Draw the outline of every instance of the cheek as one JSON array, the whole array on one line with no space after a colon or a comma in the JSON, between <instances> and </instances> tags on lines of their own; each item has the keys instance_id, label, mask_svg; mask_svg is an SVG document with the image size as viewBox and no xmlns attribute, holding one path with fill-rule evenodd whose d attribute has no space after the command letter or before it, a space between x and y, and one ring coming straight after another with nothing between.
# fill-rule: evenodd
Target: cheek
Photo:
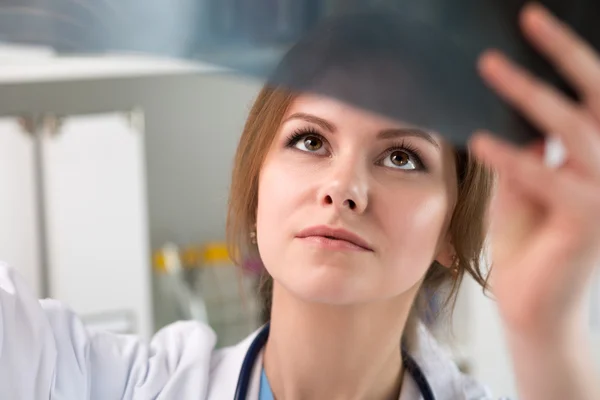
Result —
<instances>
[{"instance_id":1,"label":"cheek","mask_svg":"<svg viewBox=\"0 0 600 400\"><path fill-rule=\"evenodd\" d=\"M389 197L379 205L382 213L379 218L386 240L384 252L387 265L396 273L402 276L404 280L408 278L415 282L423 276L436 255L441 238L445 237L445 229L449 206L447 193L438 189L428 188L407 188L395 197Z\"/></svg>"},{"instance_id":2,"label":"cheek","mask_svg":"<svg viewBox=\"0 0 600 400\"><path fill-rule=\"evenodd\" d=\"M264 265L269 265L269 259L276 259L283 248L283 241L291 234L287 225L294 219L294 215L298 213L302 206L310 196L310 179L308 174L300 169L292 167L276 160L265 162L260 174L259 181L257 216L257 226L259 246Z\"/></svg>"},{"instance_id":3,"label":"cheek","mask_svg":"<svg viewBox=\"0 0 600 400\"><path fill-rule=\"evenodd\" d=\"M418 186L412 187L406 186L394 194L389 192L377 205L387 235L392 238L415 238L422 235L432 235L437 237L440 233L441 228L444 224L448 213L449 204L447 192L437 187Z\"/></svg>"},{"instance_id":4,"label":"cheek","mask_svg":"<svg viewBox=\"0 0 600 400\"><path fill-rule=\"evenodd\" d=\"M289 214L299 200L299 196L302 190L306 185L301 174L287 168L276 161L266 163L262 168L259 180L257 220L257 224L268 221L275 220L281 221L282 217Z\"/></svg>"}]
</instances>

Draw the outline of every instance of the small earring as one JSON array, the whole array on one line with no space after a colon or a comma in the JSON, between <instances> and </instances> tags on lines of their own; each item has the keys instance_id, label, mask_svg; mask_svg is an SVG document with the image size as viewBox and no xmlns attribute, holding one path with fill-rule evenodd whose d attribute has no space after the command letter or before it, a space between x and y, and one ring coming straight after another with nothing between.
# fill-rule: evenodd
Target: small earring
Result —
<instances>
[{"instance_id":1,"label":"small earring","mask_svg":"<svg viewBox=\"0 0 600 400\"><path fill-rule=\"evenodd\" d=\"M252 229L250 233L250 240L252 244L256 245L257 243L257 234L256 229Z\"/></svg>"},{"instance_id":2,"label":"small earring","mask_svg":"<svg viewBox=\"0 0 600 400\"><path fill-rule=\"evenodd\" d=\"M458 257L457 256L453 256L452 260L452 264L450 270L451 273L453 277L457 277L459 272L459 267L460 261Z\"/></svg>"}]
</instances>

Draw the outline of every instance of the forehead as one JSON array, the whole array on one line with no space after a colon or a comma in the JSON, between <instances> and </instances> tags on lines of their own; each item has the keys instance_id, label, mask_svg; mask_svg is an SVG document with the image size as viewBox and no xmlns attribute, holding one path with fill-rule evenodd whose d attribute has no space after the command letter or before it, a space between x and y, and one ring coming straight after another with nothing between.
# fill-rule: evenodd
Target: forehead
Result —
<instances>
[{"instance_id":1,"label":"forehead","mask_svg":"<svg viewBox=\"0 0 600 400\"><path fill-rule=\"evenodd\" d=\"M417 129L425 131L433 137L433 139L443 147L451 147L440 134L403 121L399 121L368 110L357 107L334 98L322 95L308 93L298 95L291 103L284 117L284 121L293 116L299 114L309 114L327 121L341 129L348 127L375 132L388 129Z\"/></svg>"},{"instance_id":2,"label":"forehead","mask_svg":"<svg viewBox=\"0 0 600 400\"><path fill-rule=\"evenodd\" d=\"M308 93L298 95L292 102L287 112L287 116L291 115L298 112L309 112L323 118L332 118L339 117L341 113L346 116L351 116L355 119L361 119L367 121L394 126L400 126L404 125L393 120L375 113L354 106L332 97L321 95Z\"/></svg>"}]
</instances>

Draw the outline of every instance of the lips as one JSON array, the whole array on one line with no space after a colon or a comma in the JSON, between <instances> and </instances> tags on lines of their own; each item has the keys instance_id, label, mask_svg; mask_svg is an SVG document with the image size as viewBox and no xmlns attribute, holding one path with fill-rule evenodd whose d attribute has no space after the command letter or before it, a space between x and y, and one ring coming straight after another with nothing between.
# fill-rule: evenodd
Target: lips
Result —
<instances>
[{"instance_id":1,"label":"lips","mask_svg":"<svg viewBox=\"0 0 600 400\"><path fill-rule=\"evenodd\" d=\"M372 247L363 239L359 236L349 231L344 229L325 226L314 226L301 231L296 237L301 239L308 238L322 238L337 241L345 242L368 251L373 251Z\"/></svg>"}]
</instances>

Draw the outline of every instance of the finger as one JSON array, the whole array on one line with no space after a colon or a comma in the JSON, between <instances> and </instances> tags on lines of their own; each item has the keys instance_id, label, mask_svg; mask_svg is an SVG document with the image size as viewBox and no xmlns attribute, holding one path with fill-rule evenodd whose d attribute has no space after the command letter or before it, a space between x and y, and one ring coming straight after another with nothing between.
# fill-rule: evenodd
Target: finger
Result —
<instances>
[{"instance_id":1,"label":"finger","mask_svg":"<svg viewBox=\"0 0 600 400\"><path fill-rule=\"evenodd\" d=\"M571 204L570 195L575 189L575 181L565 172L560 173L546 166L541 158L527 150L525 150L496 138L490 132L478 132L472 137L471 146L473 151L479 160L493 169L506 181L510 181L517 189L541 206L552 208L559 207L567 207Z\"/></svg>"},{"instance_id":2,"label":"finger","mask_svg":"<svg viewBox=\"0 0 600 400\"><path fill-rule=\"evenodd\" d=\"M597 98L600 94L600 59L595 50L578 36L572 29L552 15L549 11L540 5L533 4L524 8L521 18L521 22L524 33L539 50L550 58L557 67L585 98Z\"/></svg>"},{"instance_id":3,"label":"finger","mask_svg":"<svg viewBox=\"0 0 600 400\"><path fill-rule=\"evenodd\" d=\"M480 61L480 68L482 76L502 97L526 115L537 126L544 132L549 132L559 138L563 143L568 153L577 155L573 162L580 164L583 170L596 176L600 176L600 135L593 119L576 105L552 87L535 78L523 69L515 65L499 53L492 51L483 55Z\"/></svg>"},{"instance_id":4,"label":"finger","mask_svg":"<svg viewBox=\"0 0 600 400\"><path fill-rule=\"evenodd\" d=\"M560 231L567 236L594 241L588 248L598 248L600 209L600 187L597 183L581 177L570 170L562 169L556 170L521 148L498 139L488 133L474 135L472 149L476 157L493 169L510 184L505 187L523 197L522 205L512 206L513 212L505 212L499 217L500 224L508 223L503 219L523 219L509 229L517 237L524 237L543 222L555 225L553 229ZM490 225L493 231L494 220ZM569 230L572 234L566 235Z\"/></svg>"}]
</instances>

